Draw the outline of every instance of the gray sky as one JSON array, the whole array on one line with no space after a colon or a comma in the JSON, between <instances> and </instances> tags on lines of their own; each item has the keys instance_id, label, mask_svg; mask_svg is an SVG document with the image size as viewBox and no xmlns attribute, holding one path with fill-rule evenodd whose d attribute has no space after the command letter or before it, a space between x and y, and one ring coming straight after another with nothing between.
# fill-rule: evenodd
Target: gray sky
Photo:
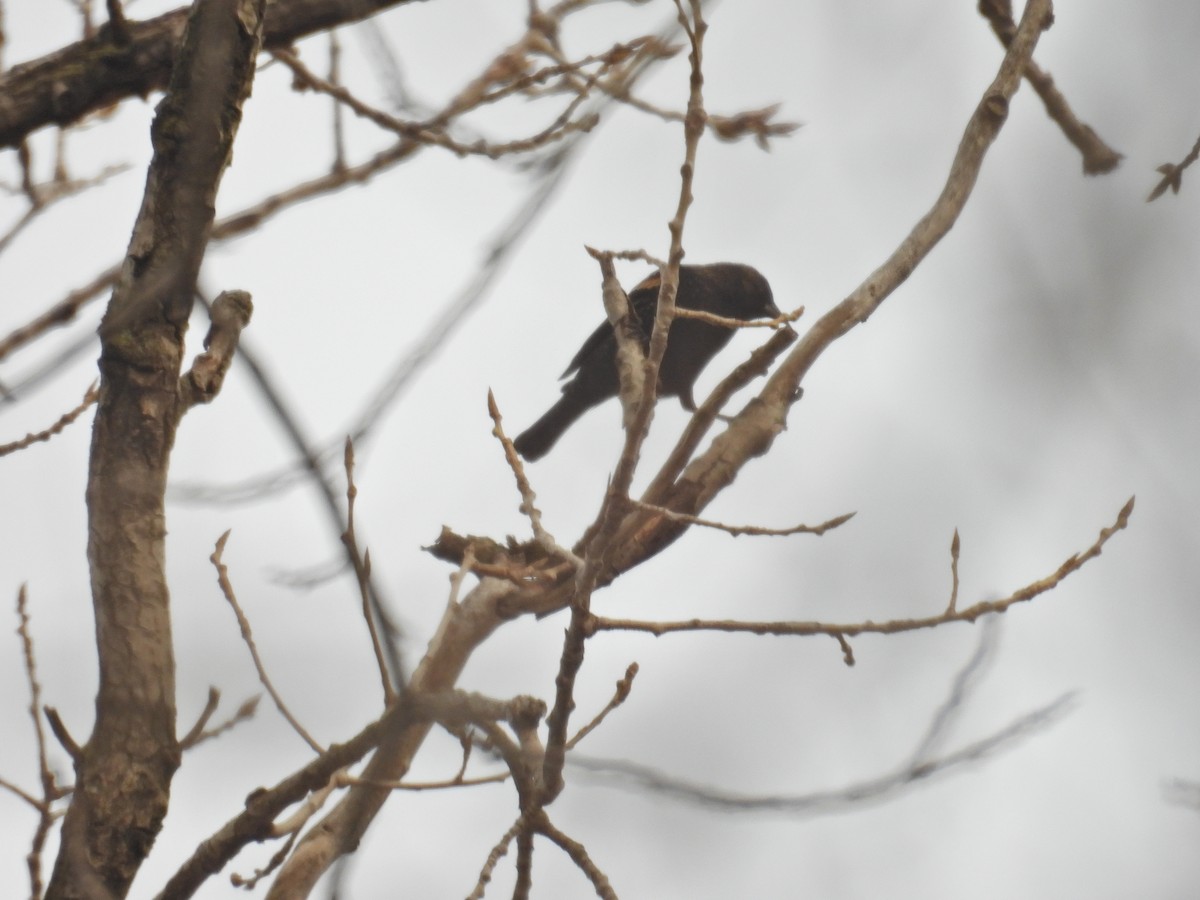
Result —
<instances>
[{"instance_id":1,"label":"gray sky","mask_svg":"<svg viewBox=\"0 0 1200 900\"><path fill-rule=\"evenodd\" d=\"M717 813L574 775L552 814L593 855L623 897L1191 898L1200 882L1199 815L1163 801L1165 779L1200 779L1198 547L1200 319L1195 313L1200 186L1190 170L1181 194L1145 204L1158 164L1181 159L1195 141L1200 5L1061 2L1036 54L1082 118L1127 158L1113 175L1084 178L1077 154L1024 86L956 228L876 315L821 358L770 457L751 463L706 516L778 527L858 511L851 523L823 537L739 538L698 530L597 597L601 612L646 618L725 617L851 621L932 615L946 605L952 531L962 534L960 604L1008 594L1088 547L1132 493L1138 500L1131 527L1059 589L1005 615L996 657L942 750L954 750L1071 691L1078 695L1070 716L1004 754L883 803L822 817ZM1000 63L1000 47L970 3L861 4L740 0L715 9L706 47L706 105L725 114L776 102L804 128L765 154L749 144L703 144L685 242L689 261L750 262L768 275L780 307L806 306L813 322L877 267L937 197L965 122ZM485 408L491 387L513 434L554 402L557 375L602 316L598 270L583 245L665 254L682 150L679 127L620 110L593 135L559 191L487 294L360 449L360 524L414 662L445 607L450 569L421 551L444 524L477 535L528 534ZM582 745L589 755L631 760L739 794L801 794L871 781L908 760L980 629L958 624L927 634L858 638L851 669L832 639L602 635L590 644L577 698L581 722L603 706L630 660L642 666L631 700ZM206 290L251 290L256 314L245 336L317 440L338 442L371 392L461 289L531 183L515 169L432 150L386 176L288 211L255 235L212 248L202 275ZM310 487L298 487L257 504L170 506L169 568L175 607L181 731L189 727L215 684L230 710L260 687L207 559L218 535L233 528L225 559L275 682L319 741L342 740L378 712L378 687L352 584L341 578L306 593L278 580L336 559L337 547ZM0 461L0 596L28 582L44 695L80 741L89 733L95 672L82 499L89 433L83 421L50 443ZM0 335L122 258L143 186L154 97L72 134L68 153L73 175L127 162L131 171L42 217L0 257ZM352 863L350 897L463 897L516 808L505 786L394 798ZM174 785L171 816L133 893L150 896L196 843L237 811L246 794L303 764L309 752L264 703L254 721L188 755ZM329 167L329 103L287 91L291 76L278 64L261 71L217 205L220 216ZM376 19L417 97L436 105L520 31L524 4L445 0L408 5ZM288 462L287 441L237 365L218 400L182 425L171 470L177 484L235 484ZM621 443L616 403L589 413L531 473L548 528L569 545L594 514ZM460 686L497 695L551 695L564 618L512 623L475 655ZM0 775L31 789L36 782L19 643L0 640ZM20 404L0 406L0 442L40 429L77 401L94 375L94 348ZM8 2L6 65L47 53L76 33L67 3ZM670 3L604 6L565 31L567 49L590 53L671 17ZM31 814L0 794L0 884L22 885ZM95 327L97 304L44 345L0 362L0 379L11 385ZM534 897L590 897L586 881L551 847L538 845ZM364 97L387 104L366 40L352 27L344 35L346 77ZM687 419L672 399L659 408L645 454L649 472ZM418 780L452 776L459 747L445 736L429 741L413 772ZM682 62L664 67L644 87L654 101L682 107L687 78ZM546 121L509 108L477 123L493 136ZM355 121L347 138L352 162L389 142ZM741 335L700 382L709 387L754 344ZM231 867L248 876L271 852L252 847ZM511 856L501 864L489 896L511 894ZM142 18L172 6L144 0L129 11ZM34 139L35 158L48 166L50 135ZM300 48L321 69L325 40ZM222 876L202 896L236 896ZM0 228L21 209L0 196ZM15 179L13 154L0 157L0 177ZM646 267L627 264L621 275L632 286Z\"/></svg>"}]
</instances>

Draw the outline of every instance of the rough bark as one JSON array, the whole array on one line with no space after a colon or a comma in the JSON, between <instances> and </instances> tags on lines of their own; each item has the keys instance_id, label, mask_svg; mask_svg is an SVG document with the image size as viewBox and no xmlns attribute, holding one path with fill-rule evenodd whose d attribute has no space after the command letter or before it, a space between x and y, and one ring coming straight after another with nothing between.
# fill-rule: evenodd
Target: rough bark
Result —
<instances>
[{"instance_id":1,"label":"rough bark","mask_svg":"<svg viewBox=\"0 0 1200 900\"><path fill-rule=\"evenodd\" d=\"M0 79L0 148L14 146L39 128L52 124L67 125L133 96L144 97L167 86L188 14L187 6L151 19L128 23L124 29L101 28L95 35L41 58L14 67ZM279 0L268 7L263 44L268 48L286 47L303 37L375 14L381 10L410 0Z\"/></svg>"},{"instance_id":2,"label":"rough bark","mask_svg":"<svg viewBox=\"0 0 1200 900\"><path fill-rule=\"evenodd\" d=\"M174 666L164 552L164 497L170 453L184 404L179 393L184 340L196 277L213 221L216 189L228 161L261 44L264 0L197 0L189 17L174 72L152 127L154 159L121 275L101 325L101 386L93 433L87 494L89 522L88 550L101 677L93 732L76 761L76 788L63 825L62 840L47 898L123 897L160 830L167 806L171 779L180 761L175 729Z\"/></svg>"}]
</instances>

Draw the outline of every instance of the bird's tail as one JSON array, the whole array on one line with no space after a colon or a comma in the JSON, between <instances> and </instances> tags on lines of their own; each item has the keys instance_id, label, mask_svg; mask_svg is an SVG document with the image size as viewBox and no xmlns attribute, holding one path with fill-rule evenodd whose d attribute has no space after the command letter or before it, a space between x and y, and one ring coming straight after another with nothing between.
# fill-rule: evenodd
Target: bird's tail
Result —
<instances>
[{"instance_id":1,"label":"bird's tail","mask_svg":"<svg viewBox=\"0 0 1200 900\"><path fill-rule=\"evenodd\" d=\"M515 439L514 446L518 453L528 461L538 460L548 452L564 433L591 406L579 402L578 398L568 394L563 395L544 415Z\"/></svg>"}]
</instances>

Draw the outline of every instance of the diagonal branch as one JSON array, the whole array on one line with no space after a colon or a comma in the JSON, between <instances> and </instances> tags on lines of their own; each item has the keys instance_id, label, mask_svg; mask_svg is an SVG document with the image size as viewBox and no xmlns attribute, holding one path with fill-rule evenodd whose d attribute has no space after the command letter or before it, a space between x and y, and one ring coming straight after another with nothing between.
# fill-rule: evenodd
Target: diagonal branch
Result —
<instances>
[{"instance_id":1,"label":"diagonal branch","mask_svg":"<svg viewBox=\"0 0 1200 900\"><path fill-rule=\"evenodd\" d=\"M38 129L52 124L67 125L130 97L144 97L167 86L188 17L188 7L181 7L152 19L126 23L126 41L116 41L110 29L101 29L92 36L39 59L15 66L0 79L0 95L6 99L0 106L0 148L14 146ZM267 49L287 47L306 36L371 16L382 10L413 1L403 0L279 0L268 4L263 43Z\"/></svg>"}]
</instances>

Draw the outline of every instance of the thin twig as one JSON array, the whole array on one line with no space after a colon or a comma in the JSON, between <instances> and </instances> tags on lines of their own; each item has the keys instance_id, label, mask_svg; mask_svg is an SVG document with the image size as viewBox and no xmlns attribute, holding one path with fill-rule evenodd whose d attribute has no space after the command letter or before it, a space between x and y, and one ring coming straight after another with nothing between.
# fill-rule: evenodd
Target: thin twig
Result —
<instances>
[{"instance_id":1,"label":"thin twig","mask_svg":"<svg viewBox=\"0 0 1200 900\"><path fill-rule=\"evenodd\" d=\"M180 741L181 749L189 749L205 741L214 739L245 721L253 717L256 711L261 695L255 695L242 703L235 712L224 721L210 728L204 727L208 722L197 723L202 728L198 732L193 729L194 735L190 732L187 739Z\"/></svg>"},{"instance_id":2,"label":"thin twig","mask_svg":"<svg viewBox=\"0 0 1200 900\"><path fill-rule=\"evenodd\" d=\"M958 568L960 549L960 536L957 528L955 528L950 550L951 556L951 567L952 581L951 594L946 612L953 614L956 609L959 587L959 577Z\"/></svg>"},{"instance_id":3,"label":"thin twig","mask_svg":"<svg viewBox=\"0 0 1200 900\"><path fill-rule=\"evenodd\" d=\"M73 738L63 722L56 708L49 706L45 706L43 711L51 731L72 760L77 766L82 755L82 749Z\"/></svg>"},{"instance_id":4,"label":"thin twig","mask_svg":"<svg viewBox=\"0 0 1200 900\"><path fill-rule=\"evenodd\" d=\"M585 737L598 727L608 714L624 703L630 695L634 679L639 671L638 663L633 662L627 668L624 676L617 681L614 695L602 710L586 725L577 732L566 744L566 750L572 750Z\"/></svg>"},{"instance_id":5,"label":"thin twig","mask_svg":"<svg viewBox=\"0 0 1200 900\"><path fill-rule=\"evenodd\" d=\"M756 328L766 328L777 329L796 321L803 315L805 308L801 306L791 312L770 319L740 320L722 316L702 310L683 308L676 307L675 317L695 319L719 327L731 329Z\"/></svg>"},{"instance_id":6,"label":"thin twig","mask_svg":"<svg viewBox=\"0 0 1200 900\"><path fill-rule=\"evenodd\" d=\"M37 810L38 819L27 860L32 898L40 898L43 892L42 867L42 851L56 816L52 804L63 795L49 764L46 738L41 719L41 686L38 678L33 639L30 630L30 619L26 585L22 584L18 590L17 607L19 621L17 630L21 643L27 683L30 693L29 713L33 723L42 798L36 799L5 781L5 786L24 799Z\"/></svg>"},{"instance_id":7,"label":"thin twig","mask_svg":"<svg viewBox=\"0 0 1200 900\"><path fill-rule=\"evenodd\" d=\"M1042 71L1031 58L1025 63L1024 76L1042 100L1049 116L1062 130L1064 134L1083 156L1083 170L1085 174L1102 174L1113 170L1119 165L1122 155L1111 148L1087 125L1078 119L1048 73ZM1017 27L1012 17L1011 0L980 0L978 7L1005 48L1009 48L1016 35Z\"/></svg>"},{"instance_id":8,"label":"thin twig","mask_svg":"<svg viewBox=\"0 0 1200 900\"><path fill-rule=\"evenodd\" d=\"M357 488L353 480L354 452L352 441L347 437L344 447L344 465L347 483L347 527L342 536L342 540L355 571L362 607L362 613L367 625L384 695L385 704L389 705L395 700L396 694L371 600L371 571L369 550L364 553L360 553L356 535L354 514L357 495Z\"/></svg>"},{"instance_id":9,"label":"thin twig","mask_svg":"<svg viewBox=\"0 0 1200 900\"><path fill-rule=\"evenodd\" d=\"M735 537L742 535L767 536L787 536L804 533L812 534L820 536L830 530L838 527L851 519L857 513L853 512L840 515L817 525L813 526L803 524L781 529L775 529L749 525L731 525L686 514L680 513L655 505L633 500L633 505L640 509L662 515L674 521L682 522L725 532Z\"/></svg>"},{"instance_id":10,"label":"thin twig","mask_svg":"<svg viewBox=\"0 0 1200 900\"><path fill-rule=\"evenodd\" d=\"M234 612L238 622L242 637L249 650L260 681L271 697L279 711L301 738L318 754L324 753L324 749L297 720L276 690L267 673L260 657L252 635L250 625L237 600L233 586L228 576L228 570L222 561L223 552L231 531L227 530L218 539L210 559L217 571L219 585L224 596Z\"/></svg>"},{"instance_id":11,"label":"thin twig","mask_svg":"<svg viewBox=\"0 0 1200 900\"><path fill-rule=\"evenodd\" d=\"M588 879L597 895L604 900L618 900L618 896L605 874L591 858L583 844L571 838L552 824L543 810L537 825L537 832L550 840L567 854L572 861Z\"/></svg>"},{"instance_id":12,"label":"thin twig","mask_svg":"<svg viewBox=\"0 0 1200 900\"><path fill-rule=\"evenodd\" d=\"M420 123L401 120L358 99L347 89L322 78L307 68L293 52L282 48L271 51L272 56L290 68L301 83L310 88L332 97L358 115L401 138L449 150L459 156L481 155L493 160L509 154L526 153L561 139L572 133L590 131L598 124L599 118L595 113L574 121L569 116L585 98L584 93L575 97L560 116L543 130L523 139L499 143L492 143L482 140L464 143L451 138L443 129Z\"/></svg>"},{"instance_id":13,"label":"thin twig","mask_svg":"<svg viewBox=\"0 0 1200 900\"><path fill-rule=\"evenodd\" d=\"M1178 163L1165 163L1156 169L1163 177L1147 198L1147 202L1155 200L1169 188L1177 195L1181 187L1183 172L1200 158L1200 138L1198 138L1188 155Z\"/></svg>"},{"instance_id":14,"label":"thin twig","mask_svg":"<svg viewBox=\"0 0 1200 900\"><path fill-rule=\"evenodd\" d=\"M101 184L109 178L128 169L129 165L115 165L106 167L97 174L88 178L76 180L58 178L46 184L34 184L23 178L22 192L35 198L30 203L24 214L12 224L7 232L0 236L0 254L4 251L15 238L42 213L56 202L77 194L91 187Z\"/></svg>"},{"instance_id":15,"label":"thin twig","mask_svg":"<svg viewBox=\"0 0 1200 900\"><path fill-rule=\"evenodd\" d=\"M46 442L61 432L78 418L91 406L95 403L98 397L97 383L93 382L86 392L82 401L78 406L61 416L53 425L42 431L28 434L23 438L14 442L0 445L0 457L16 452L38 442Z\"/></svg>"},{"instance_id":16,"label":"thin twig","mask_svg":"<svg viewBox=\"0 0 1200 900\"><path fill-rule=\"evenodd\" d=\"M825 635L841 638L863 634L893 634L937 627L953 622L973 622L982 616L1005 612L1015 604L1028 601L1051 590L1093 558L1099 556L1103 547L1112 536L1127 527L1134 502L1132 496L1119 513L1113 525L1102 529L1097 540L1084 552L1070 557L1052 574L1015 591L1007 597L997 600L982 601L964 609L949 609L938 615L930 617L836 624L807 621L754 621L693 619L682 621L645 621L592 616L589 623L589 635L601 631L636 631L660 636L671 633L701 631L802 636Z\"/></svg>"},{"instance_id":17,"label":"thin twig","mask_svg":"<svg viewBox=\"0 0 1200 900\"><path fill-rule=\"evenodd\" d=\"M549 556L570 560L576 567L583 562L573 552L561 546L543 524L540 511L535 504L536 496L525 472L523 464L511 440L505 433L502 426L502 417L492 391L489 389L487 394L488 410L494 424L493 434L499 441L504 451L506 461L515 478L522 501L518 510L529 519L535 539Z\"/></svg>"},{"instance_id":18,"label":"thin twig","mask_svg":"<svg viewBox=\"0 0 1200 900\"><path fill-rule=\"evenodd\" d=\"M525 816L521 815L497 842L489 853L481 870L474 887L467 896L467 900L482 900L487 884L491 881L492 875L501 858L507 854L508 848L514 839L525 827Z\"/></svg>"},{"instance_id":19,"label":"thin twig","mask_svg":"<svg viewBox=\"0 0 1200 900\"><path fill-rule=\"evenodd\" d=\"M180 750L185 750L197 743L205 727L218 708L220 699L220 690L210 685L205 705L193 726L179 742Z\"/></svg>"},{"instance_id":20,"label":"thin twig","mask_svg":"<svg viewBox=\"0 0 1200 900\"><path fill-rule=\"evenodd\" d=\"M1076 700L1074 694L1064 694L1053 702L1024 714L997 731L944 756L917 764L905 764L896 772L834 790L804 795L757 795L741 794L685 780L670 774L631 762L599 759L572 754L571 765L574 772L591 772L611 780L620 779L635 787L639 794L650 792L686 802L730 812L781 812L794 816L813 816L857 808L869 803L878 803L919 782L946 775L994 754L1017 740L1045 729L1067 715Z\"/></svg>"}]
</instances>

